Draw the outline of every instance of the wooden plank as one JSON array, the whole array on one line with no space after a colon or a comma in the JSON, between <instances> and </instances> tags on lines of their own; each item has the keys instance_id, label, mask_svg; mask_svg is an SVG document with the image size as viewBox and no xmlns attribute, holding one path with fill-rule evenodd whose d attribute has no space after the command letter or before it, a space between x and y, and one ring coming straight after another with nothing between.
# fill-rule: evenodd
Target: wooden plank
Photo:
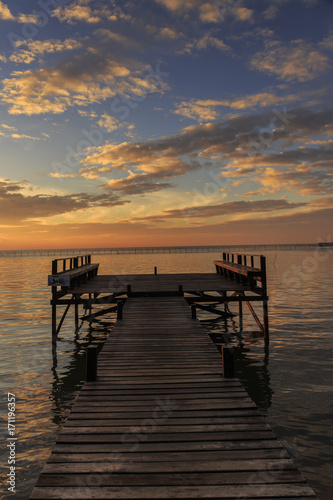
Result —
<instances>
[{"instance_id":1,"label":"wooden plank","mask_svg":"<svg viewBox=\"0 0 333 500\"><path fill-rule=\"evenodd\" d=\"M225 424L252 424L265 421L263 417L237 417L237 419L233 418L210 417L202 418L177 418L167 417L168 426L176 426L183 425L187 427L192 425ZM102 417L90 419L87 415L76 418L73 416L66 421L66 428L84 426L90 426L94 427L97 423L99 428L110 426L110 418L104 417L104 420ZM112 426L134 426L142 422L142 417L135 419L130 415L131 418L125 419L112 419ZM147 414L147 418L151 417L151 414Z\"/></svg>"},{"instance_id":2,"label":"wooden plank","mask_svg":"<svg viewBox=\"0 0 333 500\"><path fill-rule=\"evenodd\" d=\"M89 484L97 484L101 487L110 486L167 486L181 486L185 484L188 486L203 485L261 484L265 481L265 484L288 483L304 483L304 480L298 471L285 471L277 470L273 471L249 472L229 472L225 473L219 472L197 472L155 473L117 473L114 471L94 474L90 468L89 475ZM71 487L85 484L86 480L81 471L76 474L74 473L54 474L46 474L44 470L43 474L39 479L36 486L54 486Z\"/></svg>"},{"instance_id":3,"label":"wooden plank","mask_svg":"<svg viewBox=\"0 0 333 500\"><path fill-rule=\"evenodd\" d=\"M152 451L157 446L145 443L140 443L140 449L133 451L133 445L129 444L121 446L114 444L88 444L63 444L55 445L53 452L48 461L49 463L58 462L72 462L91 461L90 457L94 456L94 461L127 462L131 463L138 462L177 462L193 461L197 462L216 461L232 461L237 462L241 460L268 460L277 459L281 460L290 458L287 452L281 448L273 449L253 449L250 454L248 449L232 450L224 449L223 451L217 450L199 451L191 449L195 446L193 443L181 443L179 451L168 451L168 443L159 445L160 450Z\"/></svg>"},{"instance_id":4,"label":"wooden plank","mask_svg":"<svg viewBox=\"0 0 333 500\"><path fill-rule=\"evenodd\" d=\"M106 456L103 462L97 462L93 458L87 463L83 462L63 463L51 463L44 466L43 471L47 474L81 473L86 474L91 472L96 473L120 472L139 473L155 472L157 473L166 472L170 473L175 472L240 472L245 471L249 472L269 470L274 471L279 471L288 470L293 471L297 470L291 459L246 460L230 461L211 461L207 460L203 461L177 461L177 463L168 461L160 462L144 462L126 463L121 461L117 462L119 463L108 461Z\"/></svg>"},{"instance_id":5,"label":"wooden plank","mask_svg":"<svg viewBox=\"0 0 333 500\"><path fill-rule=\"evenodd\" d=\"M57 443L123 443L125 438L128 443L140 443L141 441L150 442L154 442L183 441L217 440L243 440L247 438L250 439L269 439L272 435L270 430L254 431L247 430L243 431L211 432L207 435L207 431L203 432L196 432L176 433L172 432L168 433L160 433L156 432L150 433L144 430L137 433L119 434L115 433L111 434L105 434L101 432L100 434L78 434L72 433L67 435L62 433L58 436Z\"/></svg>"},{"instance_id":6,"label":"wooden plank","mask_svg":"<svg viewBox=\"0 0 333 500\"><path fill-rule=\"evenodd\" d=\"M151 499L188 499L207 498L214 499L218 498L222 499L235 498L274 498L302 496L315 498L312 490L307 486L302 484L298 485L289 484L269 485L265 484L260 488L251 485L231 486L226 486L222 488L218 486L167 486L157 487L153 486L117 487L103 487L105 488L87 486L74 488L70 487L35 487L30 498L35 499L47 498L52 499L58 498L77 499Z\"/></svg>"},{"instance_id":7,"label":"wooden plank","mask_svg":"<svg viewBox=\"0 0 333 500\"><path fill-rule=\"evenodd\" d=\"M216 432L265 431L271 428L265 423L254 423L246 424L242 423L226 424L206 424L198 425L186 423L183 425L174 425L174 426L158 424L158 420L152 419L144 419L141 425L133 425L133 423L127 426L104 426L101 430L100 426L96 427L86 426L65 427L60 433L61 436L66 435L70 435L72 436L78 434L85 435L92 434L96 436L100 434L107 436L111 434L122 434L129 431L133 434L144 432L146 427L149 430L145 432L162 433L205 433L208 439L210 437L208 433Z\"/></svg>"}]
</instances>

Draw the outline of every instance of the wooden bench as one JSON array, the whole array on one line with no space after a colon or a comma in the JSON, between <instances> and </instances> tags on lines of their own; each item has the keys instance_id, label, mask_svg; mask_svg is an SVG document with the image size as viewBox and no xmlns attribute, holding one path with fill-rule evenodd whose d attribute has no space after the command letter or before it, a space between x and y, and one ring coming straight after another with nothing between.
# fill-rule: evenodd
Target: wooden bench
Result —
<instances>
[{"instance_id":1,"label":"wooden bench","mask_svg":"<svg viewBox=\"0 0 333 500\"><path fill-rule=\"evenodd\" d=\"M230 260L230 254L222 254L226 259L219 261L218 260L214 261L217 273L227 279L233 280L244 285L248 285L250 289L259 293L262 291L257 285L257 281L261 282L262 286L265 285L266 275L264 260L260 257L260 267L256 267L247 265L246 256L241 255L231 256L233 260ZM239 262L234 262L234 256L236 259ZM251 264L254 262L252 255Z\"/></svg>"},{"instance_id":2,"label":"wooden bench","mask_svg":"<svg viewBox=\"0 0 333 500\"><path fill-rule=\"evenodd\" d=\"M48 275L48 286L57 286L73 288L74 287L97 275L99 264L87 264L65 271L56 274Z\"/></svg>"}]
</instances>

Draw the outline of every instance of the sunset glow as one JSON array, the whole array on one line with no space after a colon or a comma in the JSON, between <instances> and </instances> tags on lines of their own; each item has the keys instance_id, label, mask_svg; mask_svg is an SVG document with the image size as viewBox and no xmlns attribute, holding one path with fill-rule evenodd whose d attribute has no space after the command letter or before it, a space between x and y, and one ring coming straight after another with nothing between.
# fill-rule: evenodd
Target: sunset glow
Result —
<instances>
[{"instance_id":1,"label":"sunset glow","mask_svg":"<svg viewBox=\"0 0 333 500\"><path fill-rule=\"evenodd\" d=\"M333 213L333 180L332 159L333 149L332 66L333 34L331 21L333 12L333 2L314 0L274 0L270 2L245 0L218 0L203 2L196 0L147 0L135 3L100 0L41 0L37 2L0 2L1 43L0 50L0 92L1 102L0 135L1 158L0 163L0 248L8 249L284 243L312 243L331 240Z\"/></svg>"}]
</instances>

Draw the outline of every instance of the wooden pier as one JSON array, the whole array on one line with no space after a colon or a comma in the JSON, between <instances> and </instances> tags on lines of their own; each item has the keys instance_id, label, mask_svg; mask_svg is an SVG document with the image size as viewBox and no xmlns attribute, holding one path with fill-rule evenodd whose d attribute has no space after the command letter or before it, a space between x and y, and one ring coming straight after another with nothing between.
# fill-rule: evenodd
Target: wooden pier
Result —
<instances>
[{"instance_id":1,"label":"wooden pier","mask_svg":"<svg viewBox=\"0 0 333 500\"><path fill-rule=\"evenodd\" d=\"M79 327L79 304L90 311L82 317L86 320L93 321L97 315L91 311L94 305L110 305L104 311L108 313L115 310L116 304L120 300L124 303L129 297L138 296L185 296L188 303L221 316L227 317L232 315L228 310L228 303L237 301L239 305L239 325L242 330L243 308L243 302L247 305L256 322L263 333L267 344L269 340L269 329L268 324L266 270L265 257L260 255L251 255L222 253L222 259L214 262L216 273L208 273L158 274L156 266L153 274L129 275L98 275L99 264L92 264L90 255L65 258L52 261L52 273L49 277L48 283L52 288L52 338L54 343L71 306L75 307L75 328ZM261 302L263 309L263 319L260 320L251 302ZM58 324L57 320L57 309L60 305L66 307ZM217 306L224 304L224 312ZM102 315L103 311L99 310L97 314Z\"/></svg>"},{"instance_id":2,"label":"wooden pier","mask_svg":"<svg viewBox=\"0 0 333 500\"><path fill-rule=\"evenodd\" d=\"M258 289L258 270L244 270L250 262L235 263L225 255L226 271L220 272L218 262L216 275L170 275L122 276L118 291L113 291L118 302L118 319L98 358L97 374L94 365L88 368L88 378L95 379L85 383L57 440L55 447L36 484L29 499L198 499L316 499L315 495L296 468L291 459L237 379L227 377L221 354L195 316L195 312L184 296L184 290L191 292L191 297L207 303L212 290L219 291L223 300L255 297L268 298ZM86 294L106 293L110 301L110 277L95 277L63 292ZM126 291L126 302L118 298L124 296L124 286ZM241 269L242 273L226 275Z\"/></svg>"}]
</instances>

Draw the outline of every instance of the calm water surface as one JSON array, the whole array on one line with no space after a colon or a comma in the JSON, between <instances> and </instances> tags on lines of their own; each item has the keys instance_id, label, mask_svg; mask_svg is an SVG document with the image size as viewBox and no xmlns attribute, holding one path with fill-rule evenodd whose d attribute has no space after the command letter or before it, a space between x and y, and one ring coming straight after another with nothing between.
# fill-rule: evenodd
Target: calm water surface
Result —
<instances>
[{"instance_id":1,"label":"calm water surface","mask_svg":"<svg viewBox=\"0 0 333 500\"><path fill-rule=\"evenodd\" d=\"M333 297L333 254L326 249L316 253L312 251L294 251L266 252L268 267L270 338L269 352L265 352L263 340L251 315L245 314L243 331L240 336L237 321L228 319L228 325L205 312L200 315L201 321L218 342L227 331L235 347L237 374L258 406L262 409L271 425L316 493L323 499L333 499L333 428L332 424L333 404L333 378L332 369L333 347L332 311ZM84 358L86 347L92 342L101 344L112 330L115 319L112 313L93 325L84 324L75 336L73 312L69 312L60 334L56 353L52 352L50 318L50 291L45 283L51 267L50 257L4 258L0 260L2 282L0 291L1 353L1 430L3 442L1 457L3 464L1 499L9 496L6 485L8 451L7 445L7 392L16 395L16 464L17 492L10 497L17 499L27 499L37 478L53 447L57 433L66 419L84 378ZM213 260L221 254L194 254L114 255L98 256L101 274L151 273L155 265L159 272L214 272Z\"/></svg>"}]
</instances>

